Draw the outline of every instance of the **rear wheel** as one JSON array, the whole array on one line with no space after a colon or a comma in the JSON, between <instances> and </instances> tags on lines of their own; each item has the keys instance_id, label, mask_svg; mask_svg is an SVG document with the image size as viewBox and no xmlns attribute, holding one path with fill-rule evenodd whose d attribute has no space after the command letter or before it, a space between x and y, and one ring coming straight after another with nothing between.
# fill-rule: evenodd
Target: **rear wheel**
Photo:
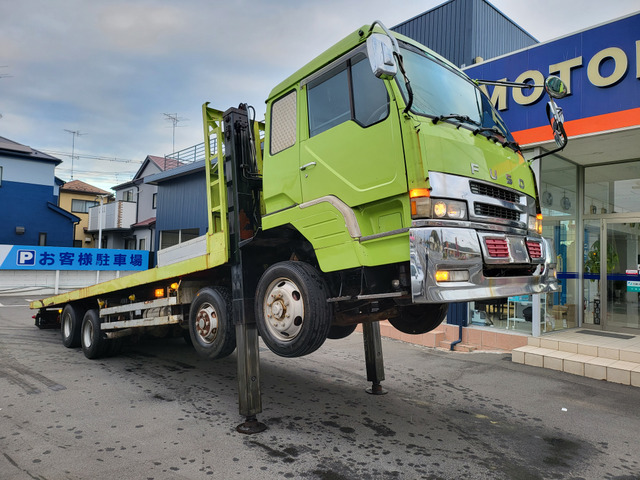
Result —
<instances>
[{"instance_id":1,"label":"rear wheel","mask_svg":"<svg viewBox=\"0 0 640 480\"><path fill-rule=\"evenodd\" d=\"M232 320L232 313L231 294L227 289L219 287L215 288L206 287L200 290L192 302L190 309L189 329L191 341L196 351L200 356L211 359L223 358L231 354L236 347L235 327Z\"/></svg>"},{"instance_id":2,"label":"rear wheel","mask_svg":"<svg viewBox=\"0 0 640 480\"><path fill-rule=\"evenodd\" d=\"M71 304L66 304L61 315L61 332L62 342L65 347L70 348L80 347L81 343L80 336L84 313L84 309L79 306Z\"/></svg>"},{"instance_id":3,"label":"rear wheel","mask_svg":"<svg viewBox=\"0 0 640 480\"><path fill-rule=\"evenodd\" d=\"M100 328L100 321L98 311L92 308L85 313L82 325L81 334L81 339L82 349L85 356L90 359L96 359L105 355L107 351L108 341Z\"/></svg>"},{"instance_id":4,"label":"rear wheel","mask_svg":"<svg viewBox=\"0 0 640 480\"><path fill-rule=\"evenodd\" d=\"M389 318L389 321L394 328L404 333L411 334L421 334L431 331L440 325L446 316L448 308L448 304L421 304L417 305L410 305L399 307L399 315L393 318Z\"/></svg>"},{"instance_id":5,"label":"rear wheel","mask_svg":"<svg viewBox=\"0 0 640 480\"><path fill-rule=\"evenodd\" d=\"M264 272L257 286L255 309L258 329L264 342L270 350L282 357L299 357L312 353L324 343L330 331L332 318L331 308L327 302L328 290L318 271L310 265L303 262L285 261L273 265Z\"/></svg>"}]
</instances>

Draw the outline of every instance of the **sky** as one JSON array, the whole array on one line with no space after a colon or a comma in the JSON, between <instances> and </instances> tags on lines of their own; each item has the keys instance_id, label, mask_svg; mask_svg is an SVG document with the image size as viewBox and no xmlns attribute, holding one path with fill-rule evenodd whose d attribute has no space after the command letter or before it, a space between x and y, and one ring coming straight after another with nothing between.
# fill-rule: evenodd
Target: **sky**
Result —
<instances>
[{"instance_id":1,"label":"sky","mask_svg":"<svg viewBox=\"0 0 640 480\"><path fill-rule=\"evenodd\" d=\"M259 120L264 118L266 99L272 87L349 33L376 19L391 27L442 4L445 0L324 0L317 3L303 0L90 0L0 0L0 136L63 159L55 174L65 182L75 178L107 190L132 178L147 155L162 156L203 142L201 105L206 102L221 111L244 102L254 106ZM563 0L538 0L534 2L519 0L489 0L496 8L540 41L551 40L640 10L639 0ZM178 118L176 129L173 122L165 113Z\"/></svg>"}]
</instances>

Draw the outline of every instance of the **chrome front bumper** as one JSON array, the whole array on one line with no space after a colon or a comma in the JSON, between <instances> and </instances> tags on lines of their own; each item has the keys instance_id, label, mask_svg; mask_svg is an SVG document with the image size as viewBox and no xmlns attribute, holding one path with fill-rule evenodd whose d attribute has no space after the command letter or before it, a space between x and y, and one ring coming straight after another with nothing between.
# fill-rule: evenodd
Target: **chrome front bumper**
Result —
<instances>
[{"instance_id":1,"label":"chrome front bumper","mask_svg":"<svg viewBox=\"0 0 640 480\"><path fill-rule=\"evenodd\" d=\"M483 233L467 228L433 227L410 228L410 250L412 297L413 303L427 303L460 302L558 291L558 283L555 271L555 253L550 243L544 238L528 238L542 243L542 257L533 259L529 255L525 236L494 232ZM528 264L538 265L532 275L516 276L484 277L485 267L495 267ZM468 281L444 282L437 282L436 277L437 270L468 271ZM497 240L508 246L508 256L497 258L491 256L487 246L487 239Z\"/></svg>"}]
</instances>

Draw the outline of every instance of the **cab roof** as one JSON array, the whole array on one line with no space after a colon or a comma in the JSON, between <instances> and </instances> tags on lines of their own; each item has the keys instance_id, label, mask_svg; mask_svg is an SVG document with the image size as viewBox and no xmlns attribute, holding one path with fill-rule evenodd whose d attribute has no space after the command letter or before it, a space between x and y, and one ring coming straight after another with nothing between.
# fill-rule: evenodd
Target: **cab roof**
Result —
<instances>
[{"instance_id":1,"label":"cab roof","mask_svg":"<svg viewBox=\"0 0 640 480\"><path fill-rule=\"evenodd\" d=\"M385 33L377 24L371 31L371 24L365 24L332 46L305 65L274 87L268 96L267 103L291 88L302 80L358 46L366 41L369 36L373 33ZM459 68L443 57L429 49L423 45L410 38L392 31L392 33L395 37L404 42L415 46L427 52L457 71L464 74Z\"/></svg>"}]
</instances>

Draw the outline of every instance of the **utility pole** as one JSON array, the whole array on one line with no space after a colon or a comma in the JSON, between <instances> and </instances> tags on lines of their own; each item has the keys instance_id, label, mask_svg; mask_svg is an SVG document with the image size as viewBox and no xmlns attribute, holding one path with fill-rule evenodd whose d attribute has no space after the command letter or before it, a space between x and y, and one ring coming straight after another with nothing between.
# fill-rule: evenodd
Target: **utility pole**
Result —
<instances>
[{"instance_id":1,"label":"utility pole","mask_svg":"<svg viewBox=\"0 0 640 480\"><path fill-rule=\"evenodd\" d=\"M76 136L86 135L86 133L80 133L80 131L76 130L71 130L65 129L65 131L73 135L72 144L71 166L71 180L73 180L73 172L75 153L75 140Z\"/></svg>"}]
</instances>

